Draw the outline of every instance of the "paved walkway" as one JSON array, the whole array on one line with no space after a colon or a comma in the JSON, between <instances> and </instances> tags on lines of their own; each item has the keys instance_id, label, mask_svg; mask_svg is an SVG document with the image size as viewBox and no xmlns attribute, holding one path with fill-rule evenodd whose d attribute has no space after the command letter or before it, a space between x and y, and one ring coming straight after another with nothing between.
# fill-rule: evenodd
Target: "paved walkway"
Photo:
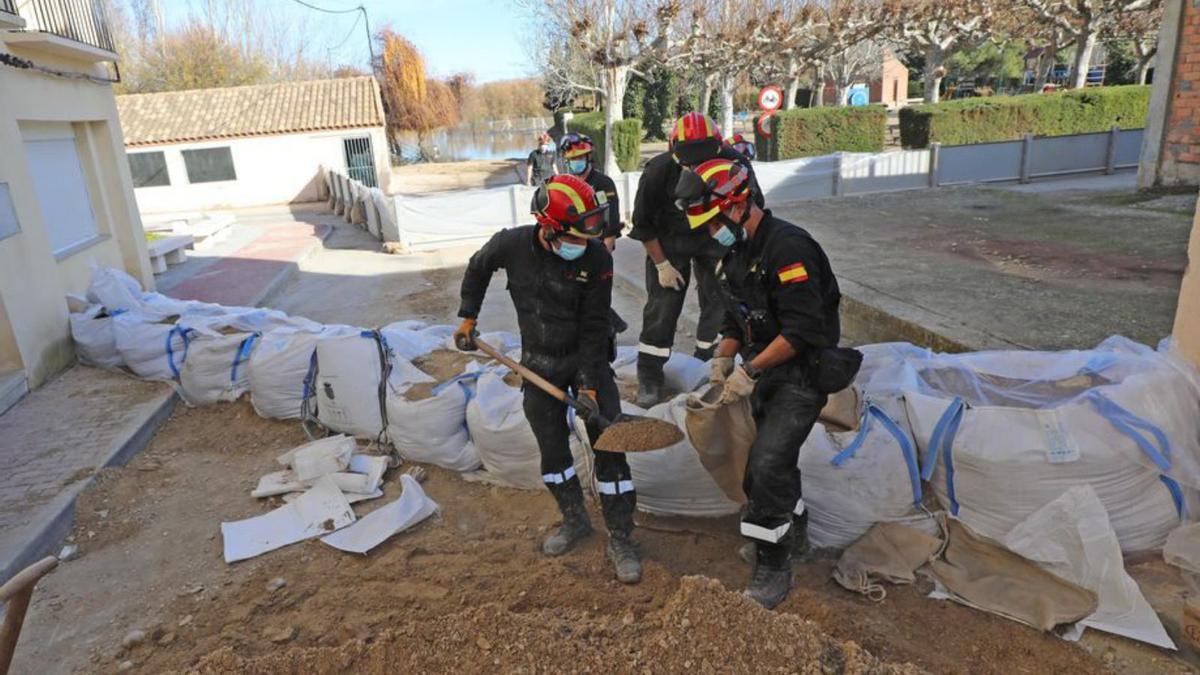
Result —
<instances>
[{"instance_id":1,"label":"paved walkway","mask_svg":"<svg viewBox=\"0 0 1200 675\"><path fill-rule=\"evenodd\" d=\"M324 239L341 219L327 210L324 203L237 210L230 212L237 218L225 240L203 250L190 253L187 263L173 267L158 278L158 290L173 297L241 306L255 306L261 304L288 282L300 263L320 247Z\"/></svg>"},{"instance_id":2,"label":"paved walkway","mask_svg":"<svg viewBox=\"0 0 1200 675\"><path fill-rule=\"evenodd\" d=\"M72 525L74 501L100 468L122 464L142 447L174 407L175 393L165 384L140 381L127 376L77 365L27 396L0 418L0 509L0 583L44 555L58 552L57 547Z\"/></svg>"}]
</instances>

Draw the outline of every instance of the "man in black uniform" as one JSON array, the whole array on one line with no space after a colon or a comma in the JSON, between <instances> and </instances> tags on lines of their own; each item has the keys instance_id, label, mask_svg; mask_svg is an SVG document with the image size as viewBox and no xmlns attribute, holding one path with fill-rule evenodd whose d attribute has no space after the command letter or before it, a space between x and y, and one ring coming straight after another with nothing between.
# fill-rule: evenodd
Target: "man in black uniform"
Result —
<instances>
[{"instance_id":1,"label":"man in black uniform","mask_svg":"<svg viewBox=\"0 0 1200 675\"><path fill-rule=\"evenodd\" d=\"M537 186L557 173L555 167L556 159L555 147L550 135L544 132L539 135L539 146L527 156L525 179L527 185Z\"/></svg>"},{"instance_id":2,"label":"man in black uniform","mask_svg":"<svg viewBox=\"0 0 1200 675\"><path fill-rule=\"evenodd\" d=\"M509 291L517 313L522 345L521 363L562 389L573 388L577 398L611 420L620 413L620 400L609 361L610 310L613 272L611 255L598 239L603 235L607 217L607 205L598 203L591 188L576 176L558 175L543 183L534 195L532 210L539 224L503 230L492 237L470 260L462 282L459 316L464 320L453 336L460 350L475 350L476 320L493 272L505 269ZM543 480L557 502L563 518L561 526L542 542L542 550L547 556L561 556L592 531L569 445L566 405L529 383L524 386L524 411L539 445ZM610 535L607 551L620 581L633 584L640 580L641 566L631 538L636 497L628 464L623 454L595 451L595 470L603 516ZM593 443L598 435L594 424L587 425Z\"/></svg>"},{"instance_id":3,"label":"man in black uniform","mask_svg":"<svg viewBox=\"0 0 1200 675\"><path fill-rule=\"evenodd\" d=\"M614 251L616 239L620 237L622 232L619 198L615 184L612 179L595 168L593 160L594 146L589 136L572 132L563 136L559 144L559 155L563 162L565 171L584 180L595 192L597 200L606 202L609 208L608 219L604 235L604 244L610 252ZM616 360L616 336L626 330L629 325L612 309L610 315L611 325L610 360Z\"/></svg>"},{"instance_id":4,"label":"man in black uniform","mask_svg":"<svg viewBox=\"0 0 1200 675\"><path fill-rule=\"evenodd\" d=\"M712 381L723 385L722 403L730 403L749 396L758 434L750 449L744 487L748 500L742 516L741 533L756 544L754 572L746 594L770 609L786 598L791 586L791 552L797 538L804 538L807 520L802 504L798 453L826 401L826 394L844 385L825 370L843 350L836 349L840 336L838 284L823 250L805 230L777 218L750 199L755 189L743 164L716 158L682 174L676 192L687 204L688 219L715 238L735 241L729 254L722 260L720 278L726 297L726 311L721 340L712 363ZM741 354L742 364L735 366L734 356Z\"/></svg>"},{"instance_id":5,"label":"man in black uniform","mask_svg":"<svg viewBox=\"0 0 1200 675\"><path fill-rule=\"evenodd\" d=\"M720 131L711 119L700 113L692 112L680 118L672 131L669 151L652 158L644 168L636 195L630 237L642 242L646 251L646 286L647 296L638 348L638 404L646 408L662 400L663 367L670 355L679 316L682 310L693 268L697 279L700 310L694 356L706 360L712 356L722 317L722 304L715 274L716 264L729 248L708 235L705 230L691 227L676 203L675 188L682 169L718 157L744 162L744 158L722 142Z\"/></svg>"}]
</instances>

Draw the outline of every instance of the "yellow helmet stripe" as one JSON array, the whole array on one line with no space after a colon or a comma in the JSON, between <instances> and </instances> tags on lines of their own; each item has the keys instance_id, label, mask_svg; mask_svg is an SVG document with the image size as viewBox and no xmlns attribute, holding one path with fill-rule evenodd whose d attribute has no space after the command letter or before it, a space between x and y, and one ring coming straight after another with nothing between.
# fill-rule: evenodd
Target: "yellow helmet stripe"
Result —
<instances>
[{"instance_id":1,"label":"yellow helmet stripe","mask_svg":"<svg viewBox=\"0 0 1200 675\"><path fill-rule=\"evenodd\" d=\"M587 210L581 197L572 187L556 182L552 182L547 185L548 190L552 190L561 192L567 195L571 200L578 214L582 214Z\"/></svg>"},{"instance_id":2,"label":"yellow helmet stripe","mask_svg":"<svg viewBox=\"0 0 1200 675\"><path fill-rule=\"evenodd\" d=\"M723 162L709 168L700 176L702 180L707 181L711 176L720 171L724 170L728 170L732 168L732 162Z\"/></svg>"},{"instance_id":3,"label":"yellow helmet stripe","mask_svg":"<svg viewBox=\"0 0 1200 675\"><path fill-rule=\"evenodd\" d=\"M710 137L714 136L711 119L706 115L703 116L705 127L706 137Z\"/></svg>"},{"instance_id":4,"label":"yellow helmet stripe","mask_svg":"<svg viewBox=\"0 0 1200 675\"><path fill-rule=\"evenodd\" d=\"M703 225L716 216L720 209L719 205L714 207L700 214L695 215L691 214L687 215L691 229L696 229Z\"/></svg>"},{"instance_id":5,"label":"yellow helmet stripe","mask_svg":"<svg viewBox=\"0 0 1200 675\"><path fill-rule=\"evenodd\" d=\"M677 127L676 138L681 140L686 139L685 124L686 115L678 120Z\"/></svg>"}]
</instances>

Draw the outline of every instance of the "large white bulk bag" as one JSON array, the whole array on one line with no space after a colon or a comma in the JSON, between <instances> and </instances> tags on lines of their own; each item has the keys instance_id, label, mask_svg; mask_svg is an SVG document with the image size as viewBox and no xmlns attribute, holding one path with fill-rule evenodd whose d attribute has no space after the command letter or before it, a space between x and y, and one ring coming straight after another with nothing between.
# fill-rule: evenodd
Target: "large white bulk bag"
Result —
<instances>
[{"instance_id":1,"label":"large white bulk bag","mask_svg":"<svg viewBox=\"0 0 1200 675\"><path fill-rule=\"evenodd\" d=\"M478 377L475 396L468 403L466 416L469 433L486 473L483 477L492 482L511 487L527 489L544 489L539 448L523 409L523 394L521 390L507 385L498 373L485 372ZM586 485L590 481L589 458L585 457L583 445L573 438L570 442L577 474Z\"/></svg>"},{"instance_id":2,"label":"large white bulk bag","mask_svg":"<svg viewBox=\"0 0 1200 675\"><path fill-rule=\"evenodd\" d=\"M257 333L236 333L226 334L204 327L200 327L188 338L185 357L179 378L181 394L186 403L193 406L208 405L221 401L235 401L249 389L248 364L259 337Z\"/></svg>"},{"instance_id":3,"label":"large white bulk bag","mask_svg":"<svg viewBox=\"0 0 1200 675\"><path fill-rule=\"evenodd\" d=\"M252 404L259 415L269 418L286 419L299 418L306 391L306 378L314 364L313 360L317 343L323 337L358 335L362 329L338 325L330 325L315 331L289 326L276 328L262 335L250 357L248 373Z\"/></svg>"},{"instance_id":4,"label":"large white bulk bag","mask_svg":"<svg viewBox=\"0 0 1200 675\"><path fill-rule=\"evenodd\" d=\"M410 401L402 394L389 387L387 400L388 436L397 452L407 460L428 463L459 472L475 471L482 465L479 453L470 439L467 424L467 407L474 388L474 376L450 380L435 388L432 396L423 400Z\"/></svg>"},{"instance_id":5,"label":"large white bulk bag","mask_svg":"<svg viewBox=\"0 0 1200 675\"><path fill-rule=\"evenodd\" d=\"M855 542L877 522L906 522L927 517L921 509L922 489L916 450L906 431L879 406L868 403L857 431L829 433L823 424L817 423L801 448L798 461L802 480L802 497L809 515L808 534L813 546L843 548Z\"/></svg>"},{"instance_id":6,"label":"large white bulk bag","mask_svg":"<svg viewBox=\"0 0 1200 675\"><path fill-rule=\"evenodd\" d=\"M140 378L152 380L172 380L177 378L184 360L187 341L194 331L172 317L135 310L122 313L113 318L115 344L124 365Z\"/></svg>"},{"instance_id":7,"label":"large white bulk bag","mask_svg":"<svg viewBox=\"0 0 1200 675\"><path fill-rule=\"evenodd\" d=\"M69 318L72 337L74 341L76 354L82 364L99 368L116 369L123 365L123 360L117 348L112 316L123 312L117 311L111 313L102 305L91 305L85 311L71 314Z\"/></svg>"},{"instance_id":8,"label":"large white bulk bag","mask_svg":"<svg viewBox=\"0 0 1200 675\"><path fill-rule=\"evenodd\" d=\"M683 393L671 400L655 406L645 413L648 417L664 420L678 426L684 434L683 440L668 448L638 453L629 453L627 457L638 496L638 509L657 515L678 515L700 517L717 517L736 513L741 506L728 498L700 462L699 456L686 431L686 405L689 394Z\"/></svg>"},{"instance_id":9,"label":"large white bulk bag","mask_svg":"<svg viewBox=\"0 0 1200 675\"><path fill-rule=\"evenodd\" d=\"M689 355L674 351L663 366L664 384L667 390L682 393L692 392L708 382L711 369L708 363ZM637 378L636 368L637 354L636 347L622 346L617 349L617 358L613 361L612 366L618 380L635 382Z\"/></svg>"},{"instance_id":10,"label":"large white bulk bag","mask_svg":"<svg viewBox=\"0 0 1200 675\"><path fill-rule=\"evenodd\" d=\"M386 350L372 331L363 331L354 335L327 336L318 341L316 349L315 397L318 417L321 424L332 430L372 440L380 436L384 429L384 377L390 365Z\"/></svg>"},{"instance_id":11,"label":"large white bulk bag","mask_svg":"<svg viewBox=\"0 0 1200 675\"><path fill-rule=\"evenodd\" d=\"M411 361L443 347L454 331L456 327L446 325L428 326L423 322L414 320L407 320L391 323L380 330L397 357Z\"/></svg>"},{"instance_id":12,"label":"large white bulk bag","mask_svg":"<svg viewBox=\"0 0 1200 675\"><path fill-rule=\"evenodd\" d=\"M121 270L106 267L102 268L97 266L93 262L92 273L92 279L86 292L87 299L92 303L104 306L110 311L125 311L141 308L141 299L142 289L140 283L130 275Z\"/></svg>"}]
</instances>

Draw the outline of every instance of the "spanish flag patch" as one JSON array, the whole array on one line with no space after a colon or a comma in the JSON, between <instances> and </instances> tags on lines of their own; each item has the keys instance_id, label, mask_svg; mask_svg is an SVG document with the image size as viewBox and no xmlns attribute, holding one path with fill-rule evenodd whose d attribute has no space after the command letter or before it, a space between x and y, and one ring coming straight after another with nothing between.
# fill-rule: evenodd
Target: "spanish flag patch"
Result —
<instances>
[{"instance_id":1,"label":"spanish flag patch","mask_svg":"<svg viewBox=\"0 0 1200 675\"><path fill-rule=\"evenodd\" d=\"M803 263L796 263L785 267L778 269L778 277L781 284L797 283L807 281L809 277L806 267Z\"/></svg>"}]
</instances>

